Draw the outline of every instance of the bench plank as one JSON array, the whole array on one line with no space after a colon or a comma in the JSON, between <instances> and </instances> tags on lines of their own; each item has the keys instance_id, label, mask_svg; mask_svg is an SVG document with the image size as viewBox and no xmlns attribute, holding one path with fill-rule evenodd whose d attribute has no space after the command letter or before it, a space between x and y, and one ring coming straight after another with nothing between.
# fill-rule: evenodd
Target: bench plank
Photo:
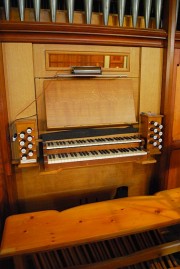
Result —
<instances>
[{"instance_id":1,"label":"bench plank","mask_svg":"<svg viewBox=\"0 0 180 269\"><path fill-rule=\"evenodd\" d=\"M80 206L65 210L61 212L51 210L15 215L11 216L6 219L0 251L0 257L14 256L17 255L72 246L79 244L108 239L118 236L123 236L148 230L155 229L180 223L180 188L161 192L153 196L146 196L130 197L89 204Z\"/></svg>"}]
</instances>

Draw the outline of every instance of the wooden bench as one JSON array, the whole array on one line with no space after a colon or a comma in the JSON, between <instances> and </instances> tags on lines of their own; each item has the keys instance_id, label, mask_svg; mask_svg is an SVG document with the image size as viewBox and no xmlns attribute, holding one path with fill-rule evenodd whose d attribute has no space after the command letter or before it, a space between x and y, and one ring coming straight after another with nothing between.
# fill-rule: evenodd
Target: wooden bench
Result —
<instances>
[{"instance_id":1,"label":"wooden bench","mask_svg":"<svg viewBox=\"0 0 180 269\"><path fill-rule=\"evenodd\" d=\"M95 242L103 240L110 240L113 238L121 237L170 226L180 224L180 188L164 191L158 193L153 196L143 196L123 198L79 206L60 212L52 210L28 213L10 216L6 219L0 251L0 258L13 257L17 268L24 268L23 255L48 251L75 246L86 243ZM116 268L134 263L180 251L180 237L176 240L153 248L149 248L143 251L134 253L130 256L120 258L96 264L94 268ZM88 268L93 266L87 265L83 267L72 267L75 268Z\"/></svg>"}]
</instances>

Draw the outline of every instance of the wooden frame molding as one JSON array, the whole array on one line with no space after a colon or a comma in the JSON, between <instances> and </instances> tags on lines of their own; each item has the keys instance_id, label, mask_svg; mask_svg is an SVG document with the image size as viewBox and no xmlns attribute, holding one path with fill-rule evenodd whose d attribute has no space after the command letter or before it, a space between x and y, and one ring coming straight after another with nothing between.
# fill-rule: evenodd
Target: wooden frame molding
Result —
<instances>
[{"instance_id":1,"label":"wooden frame molding","mask_svg":"<svg viewBox=\"0 0 180 269\"><path fill-rule=\"evenodd\" d=\"M1 79L0 88L0 126L1 124L0 133L0 147L1 151L2 167L0 167L0 169L3 173L4 174L0 174L0 177L3 177L3 181L5 182L5 185L8 196L8 205L10 206L11 210L15 212L15 206L14 201L16 201L15 196L16 190L15 186L15 182L13 180L13 176L11 164L11 156L9 144L9 134L8 119L7 108L6 97L5 84L4 75L3 62L2 49L2 45L0 42L0 75Z\"/></svg>"},{"instance_id":2,"label":"wooden frame molding","mask_svg":"<svg viewBox=\"0 0 180 269\"><path fill-rule=\"evenodd\" d=\"M77 25L47 23L19 22L4 22L4 21L0 23L0 42L21 42L44 43L58 43L81 44L86 44L105 45L109 44L113 45L140 46L163 47L167 37L167 33L163 30L156 30L128 28L124 29L125 28L102 26L94 26L75 24Z\"/></svg>"},{"instance_id":3,"label":"wooden frame molding","mask_svg":"<svg viewBox=\"0 0 180 269\"><path fill-rule=\"evenodd\" d=\"M163 75L162 82L163 80L162 89L161 115L164 115L164 142L165 146L162 154L160 160L160 164L158 173L158 177L160 185L160 189L167 189L168 183L168 171L170 162L170 158L172 138L172 132L173 124L172 117L174 107L173 104L173 82L174 60L175 35L176 31L176 18L175 20L176 12L176 1L166 1L166 8L169 12L166 23L167 31L168 35L167 44L164 50L164 66Z\"/></svg>"}]
</instances>

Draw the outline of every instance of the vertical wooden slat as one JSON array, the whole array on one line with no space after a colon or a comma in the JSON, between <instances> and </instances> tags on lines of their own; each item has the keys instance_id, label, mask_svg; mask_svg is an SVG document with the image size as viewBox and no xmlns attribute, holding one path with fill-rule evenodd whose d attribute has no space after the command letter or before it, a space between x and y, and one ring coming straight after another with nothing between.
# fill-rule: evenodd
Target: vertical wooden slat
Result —
<instances>
[{"instance_id":1,"label":"vertical wooden slat","mask_svg":"<svg viewBox=\"0 0 180 269\"><path fill-rule=\"evenodd\" d=\"M54 253L51 251L47 252L46 251L46 255L48 259L49 263L50 264L52 269L59 269L57 262L54 256Z\"/></svg>"},{"instance_id":2,"label":"vertical wooden slat","mask_svg":"<svg viewBox=\"0 0 180 269\"><path fill-rule=\"evenodd\" d=\"M75 251L79 260L80 264L85 264L85 260L83 255L81 253L80 247L76 246L78 247L75 247Z\"/></svg>"},{"instance_id":3,"label":"vertical wooden slat","mask_svg":"<svg viewBox=\"0 0 180 269\"><path fill-rule=\"evenodd\" d=\"M15 269L26 269L27 268L26 265L25 258L23 256L19 255L20 256L15 256L13 257L14 265Z\"/></svg>"},{"instance_id":4,"label":"vertical wooden slat","mask_svg":"<svg viewBox=\"0 0 180 269\"><path fill-rule=\"evenodd\" d=\"M54 252L54 255L56 259L57 263L59 267L59 268L63 268L63 264L59 256L57 251L56 250L52 252Z\"/></svg>"},{"instance_id":5,"label":"vertical wooden slat","mask_svg":"<svg viewBox=\"0 0 180 269\"><path fill-rule=\"evenodd\" d=\"M114 257L118 257L118 253L119 255L118 251L117 246L116 248L115 242L112 238L110 241L109 239L109 244L111 248L111 250L113 254Z\"/></svg>"},{"instance_id":6,"label":"vertical wooden slat","mask_svg":"<svg viewBox=\"0 0 180 269\"><path fill-rule=\"evenodd\" d=\"M102 260L101 261L101 256L97 248L96 244L93 243L91 246L92 251L93 251L96 258L96 262L101 262Z\"/></svg>"},{"instance_id":7,"label":"vertical wooden slat","mask_svg":"<svg viewBox=\"0 0 180 269\"><path fill-rule=\"evenodd\" d=\"M87 263L92 263L92 261L87 248L87 245L82 245L82 249L86 257L87 261Z\"/></svg>"},{"instance_id":8,"label":"vertical wooden slat","mask_svg":"<svg viewBox=\"0 0 180 269\"><path fill-rule=\"evenodd\" d=\"M108 249L105 241L102 241L102 245L104 249L105 254L107 258L108 259L112 258L111 257L110 253Z\"/></svg>"},{"instance_id":9,"label":"vertical wooden slat","mask_svg":"<svg viewBox=\"0 0 180 269\"><path fill-rule=\"evenodd\" d=\"M122 249L122 245L119 240L119 238L115 238L114 240L118 251L119 251L119 255L121 258L124 254L125 256L125 251Z\"/></svg>"},{"instance_id":10,"label":"vertical wooden slat","mask_svg":"<svg viewBox=\"0 0 180 269\"><path fill-rule=\"evenodd\" d=\"M73 265L73 264L68 254L66 249L61 249L62 254L66 263L68 267Z\"/></svg>"},{"instance_id":11,"label":"vertical wooden slat","mask_svg":"<svg viewBox=\"0 0 180 269\"><path fill-rule=\"evenodd\" d=\"M16 189L15 182L13 179L11 163L10 139L8 121L8 117L7 102L6 97L5 82L4 75L3 58L3 54L2 45L0 42L0 127L1 125L0 132L0 141L1 159L2 161L0 165L3 165L0 169L3 172L2 181L4 185L4 192L5 196L8 195L8 201L6 204L6 210L7 212L9 208L11 212L15 213L16 211ZM8 206L9 204L10 208Z\"/></svg>"},{"instance_id":12,"label":"vertical wooden slat","mask_svg":"<svg viewBox=\"0 0 180 269\"><path fill-rule=\"evenodd\" d=\"M42 268L45 269L53 269L51 268L46 256L46 253L39 253L39 257L42 264Z\"/></svg>"},{"instance_id":13,"label":"vertical wooden slat","mask_svg":"<svg viewBox=\"0 0 180 269\"><path fill-rule=\"evenodd\" d=\"M69 247L71 248L68 248L69 254L70 255L72 260L73 260L73 264L75 265L79 265L80 264L76 254L73 247Z\"/></svg>"},{"instance_id":14,"label":"vertical wooden slat","mask_svg":"<svg viewBox=\"0 0 180 269\"><path fill-rule=\"evenodd\" d=\"M168 173L170 158L170 149L172 141L172 128L173 124L172 120L173 110L174 109L173 104L172 96L173 96L172 92L173 84L173 70L174 48L175 41L176 21L176 0L173 1L165 1L165 11L169 13L164 16L165 28L168 34L166 47L164 50L164 61L163 78L162 80L163 84L162 88L161 105L161 114L164 115L163 123L164 127L164 146L160 160L157 169L158 169L156 181L157 183L159 180L159 189L167 189L168 183Z\"/></svg>"},{"instance_id":15,"label":"vertical wooden slat","mask_svg":"<svg viewBox=\"0 0 180 269\"><path fill-rule=\"evenodd\" d=\"M39 262L38 255L37 254L33 254L32 257L34 265L36 269L42 269L40 263Z\"/></svg>"}]
</instances>

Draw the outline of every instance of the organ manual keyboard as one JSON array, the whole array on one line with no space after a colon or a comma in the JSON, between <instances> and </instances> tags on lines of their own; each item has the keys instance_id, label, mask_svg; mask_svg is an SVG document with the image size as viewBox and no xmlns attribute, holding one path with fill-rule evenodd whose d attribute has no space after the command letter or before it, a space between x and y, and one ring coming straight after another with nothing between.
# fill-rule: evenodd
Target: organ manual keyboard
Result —
<instances>
[{"instance_id":1,"label":"organ manual keyboard","mask_svg":"<svg viewBox=\"0 0 180 269\"><path fill-rule=\"evenodd\" d=\"M64 132L54 133L46 135L42 135L43 139L43 143L44 161L45 169L52 169L60 167L63 168L87 165L101 164L105 163L108 164L126 161L135 161L142 160L147 158L147 152L143 150L142 141L137 133L129 133L121 134L117 133L113 135L90 136L93 130L81 130L84 135L80 137L80 129L79 131L79 137L75 138L74 137L76 133L74 131L68 132ZM106 129L102 130L94 130L94 132L101 133L101 134L105 133L110 130ZM71 135L73 138L65 139L60 138L64 135ZM117 128L115 132L122 132L122 130ZM133 128L129 127L130 128L125 128L126 132ZM56 137L56 139L52 140L53 137ZM89 136L86 137L84 136L89 134ZM110 129L111 132L114 129Z\"/></svg>"},{"instance_id":2,"label":"organ manual keyboard","mask_svg":"<svg viewBox=\"0 0 180 269\"><path fill-rule=\"evenodd\" d=\"M84 166L110 164L124 162L142 161L147 159L148 153L144 149L144 139L141 139L137 126L136 113L133 86L133 80L129 78L113 79L87 79L74 77L73 79L50 80L44 81L45 108L46 114L46 125L48 132L41 134L42 142L44 165L46 170L76 167Z\"/></svg>"}]
</instances>

